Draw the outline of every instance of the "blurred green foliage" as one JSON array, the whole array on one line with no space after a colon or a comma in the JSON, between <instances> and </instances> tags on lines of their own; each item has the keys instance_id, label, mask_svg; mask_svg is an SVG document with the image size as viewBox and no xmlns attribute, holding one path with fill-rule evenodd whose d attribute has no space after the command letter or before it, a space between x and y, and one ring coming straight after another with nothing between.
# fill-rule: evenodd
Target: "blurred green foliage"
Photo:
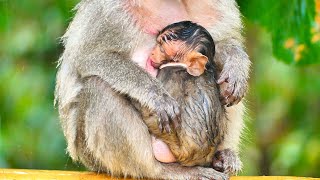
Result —
<instances>
[{"instance_id":1,"label":"blurred green foliage","mask_svg":"<svg viewBox=\"0 0 320 180\"><path fill-rule=\"evenodd\" d=\"M270 0L266 1L260 0L239 0L239 4L241 7L242 12L249 20L259 24L266 28L270 33L272 37L273 54L280 60L292 64L311 64L320 62L320 50L320 0L294 0L290 1L284 0Z\"/></svg>"},{"instance_id":2,"label":"blurred green foliage","mask_svg":"<svg viewBox=\"0 0 320 180\"><path fill-rule=\"evenodd\" d=\"M274 59L272 53L287 63L304 64L319 62L320 49L312 41L312 36L319 32L310 29L319 27L314 21L318 14L315 10L316 1L293 0L291 5L286 1L269 1L239 0L246 24L247 49L253 63L250 84L250 91L247 97L248 116L246 133L242 149L242 158L244 162L244 175L288 175L320 177L320 109L320 65L306 66L301 67L288 65ZM78 0L1 0L0 6L0 168L69 169L83 169L83 167L73 163L65 151L66 146L59 123L57 112L53 105L53 94L57 61L63 49L59 43L59 38L64 32L73 14L71 10ZM302 43L306 43L298 62L294 60L295 49ZM285 48L288 38L291 42L291 48ZM316 53L307 55L312 48Z\"/></svg>"},{"instance_id":3,"label":"blurred green foliage","mask_svg":"<svg viewBox=\"0 0 320 180\"><path fill-rule=\"evenodd\" d=\"M247 97L248 101L247 106L250 119L248 123L249 132L246 137L242 154L245 161L246 167L243 174L276 175L285 175L308 176L320 177L320 135L319 131L320 125L320 65L300 67L289 66L279 61L276 61L272 56L271 35L263 29L248 22L247 27L247 47L253 63L250 84L251 88Z\"/></svg>"},{"instance_id":4,"label":"blurred green foliage","mask_svg":"<svg viewBox=\"0 0 320 180\"><path fill-rule=\"evenodd\" d=\"M65 152L65 142L59 124L56 111L53 106L53 94L55 82L55 69L59 55L62 51L62 47L59 44L59 38L67 27L68 22L72 15L72 9L77 1L65 0L34 0L31 2L27 0L0 1L0 94L0 167L19 168L64 169L65 168L74 168L70 159Z\"/></svg>"}]
</instances>

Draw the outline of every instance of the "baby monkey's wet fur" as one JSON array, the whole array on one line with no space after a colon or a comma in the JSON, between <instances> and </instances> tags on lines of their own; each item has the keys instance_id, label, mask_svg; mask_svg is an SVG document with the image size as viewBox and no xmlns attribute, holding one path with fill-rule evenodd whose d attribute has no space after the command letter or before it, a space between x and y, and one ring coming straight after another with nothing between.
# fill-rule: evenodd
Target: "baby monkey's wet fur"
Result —
<instances>
[{"instance_id":1,"label":"baby monkey's wet fur","mask_svg":"<svg viewBox=\"0 0 320 180\"><path fill-rule=\"evenodd\" d=\"M160 32L157 39L160 39L160 46L164 43L170 43L170 41L181 41L185 43L182 48L181 46L177 53L180 53L179 57L174 56L175 60L170 60L179 63L186 54L196 51L207 57L208 61L205 65L206 69L203 74L197 77L190 75L184 67L170 66L163 68L158 73L157 77L171 96L177 100L181 108L181 124L179 128L170 132L162 132L161 128L158 128L158 117L147 108L141 108L143 119L147 125L150 132L158 138L164 141L169 147L178 162L185 166L192 166L199 165L212 167L213 156L216 151L224 136L227 124L226 121L227 119L225 109L219 99L219 90L216 81L217 74L215 68L214 56L215 52L215 45L211 36L207 30L198 24L188 21L184 21L169 25ZM168 60L164 59L163 62L171 62Z\"/></svg>"}]
</instances>

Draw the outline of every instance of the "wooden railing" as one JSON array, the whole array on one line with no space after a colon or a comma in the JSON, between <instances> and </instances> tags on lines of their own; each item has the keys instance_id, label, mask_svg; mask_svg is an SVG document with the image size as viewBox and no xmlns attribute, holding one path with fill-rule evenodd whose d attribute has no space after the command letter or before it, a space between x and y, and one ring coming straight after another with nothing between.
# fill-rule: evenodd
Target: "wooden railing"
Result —
<instances>
[{"instance_id":1,"label":"wooden railing","mask_svg":"<svg viewBox=\"0 0 320 180\"><path fill-rule=\"evenodd\" d=\"M98 174L90 172L63 171L49 170L36 170L16 169L0 169L0 180L110 180L115 178L110 178L109 176L102 174ZM320 180L319 178L296 177L284 176L236 176L229 178L232 180Z\"/></svg>"}]
</instances>

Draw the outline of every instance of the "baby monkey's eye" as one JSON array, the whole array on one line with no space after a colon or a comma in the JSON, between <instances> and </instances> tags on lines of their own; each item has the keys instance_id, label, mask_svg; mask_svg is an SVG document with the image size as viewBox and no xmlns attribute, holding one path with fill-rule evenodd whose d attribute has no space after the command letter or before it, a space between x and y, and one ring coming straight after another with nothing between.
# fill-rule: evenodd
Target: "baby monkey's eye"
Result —
<instances>
[{"instance_id":1,"label":"baby monkey's eye","mask_svg":"<svg viewBox=\"0 0 320 180\"><path fill-rule=\"evenodd\" d=\"M162 46L160 44L159 48L160 46L160 52L165 53L165 52Z\"/></svg>"}]
</instances>

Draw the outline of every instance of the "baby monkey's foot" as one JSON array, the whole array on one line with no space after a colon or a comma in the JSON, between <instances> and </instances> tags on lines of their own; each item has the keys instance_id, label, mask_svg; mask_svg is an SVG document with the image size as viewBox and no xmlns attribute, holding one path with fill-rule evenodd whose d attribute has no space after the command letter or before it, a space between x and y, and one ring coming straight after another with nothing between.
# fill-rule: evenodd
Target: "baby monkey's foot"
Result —
<instances>
[{"instance_id":1,"label":"baby monkey's foot","mask_svg":"<svg viewBox=\"0 0 320 180\"><path fill-rule=\"evenodd\" d=\"M218 171L225 173L229 175L235 175L241 170L242 164L237 154L231 150L229 149L225 149L216 152L213 158L213 168Z\"/></svg>"}]
</instances>

